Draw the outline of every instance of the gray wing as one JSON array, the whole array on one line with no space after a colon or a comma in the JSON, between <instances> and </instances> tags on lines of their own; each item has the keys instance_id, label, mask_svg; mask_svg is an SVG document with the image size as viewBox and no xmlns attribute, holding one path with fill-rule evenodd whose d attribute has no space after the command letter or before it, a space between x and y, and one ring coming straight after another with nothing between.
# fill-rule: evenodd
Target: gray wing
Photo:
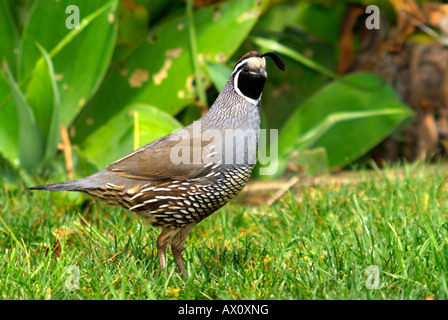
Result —
<instances>
[{"instance_id":1,"label":"gray wing","mask_svg":"<svg viewBox=\"0 0 448 320\"><path fill-rule=\"evenodd\" d=\"M134 151L134 152L106 167L107 170L122 176L129 178L144 180L162 180L169 179L181 181L198 177L210 173L210 167L205 167L204 156L212 152L208 148L210 140L202 140L204 137L195 137L191 134L189 139L176 137L172 134L163 137ZM192 133L187 130L187 133Z\"/></svg>"}]
</instances>

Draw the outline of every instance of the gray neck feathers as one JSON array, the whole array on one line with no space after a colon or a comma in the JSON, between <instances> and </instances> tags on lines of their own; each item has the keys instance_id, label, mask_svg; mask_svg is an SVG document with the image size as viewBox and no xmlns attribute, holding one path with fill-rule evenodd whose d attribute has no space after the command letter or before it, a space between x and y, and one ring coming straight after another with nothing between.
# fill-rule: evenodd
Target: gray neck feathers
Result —
<instances>
[{"instance_id":1,"label":"gray neck feathers","mask_svg":"<svg viewBox=\"0 0 448 320\"><path fill-rule=\"evenodd\" d=\"M212 128L220 130L229 129L254 129L258 130L260 127L260 116L259 111L260 107L260 103L254 104L250 103L238 94L235 92L233 84L233 79L230 78L210 109L203 117L199 119L205 127L203 129Z\"/></svg>"}]
</instances>

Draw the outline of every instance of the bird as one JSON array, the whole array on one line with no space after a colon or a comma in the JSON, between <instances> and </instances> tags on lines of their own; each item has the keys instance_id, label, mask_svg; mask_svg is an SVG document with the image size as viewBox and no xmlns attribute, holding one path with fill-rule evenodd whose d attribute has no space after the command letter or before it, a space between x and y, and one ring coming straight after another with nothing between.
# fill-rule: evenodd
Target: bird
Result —
<instances>
[{"instance_id":1,"label":"bird","mask_svg":"<svg viewBox=\"0 0 448 320\"><path fill-rule=\"evenodd\" d=\"M30 187L29 190L66 191L75 191L85 193L110 205L122 207L138 215L151 225L163 228L157 239L157 249L160 267L162 271L166 268L166 252L169 245L178 268L183 278L188 280L188 274L182 257L182 253L186 239L194 227L200 222L225 205L241 191L248 181L256 161L256 157L260 127L260 113L262 93L267 76L265 56L271 58L280 70L285 70L285 64L275 52L260 53L256 51L250 51L242 56L236 63L225 85L208 111L201 117L190 125L166 135L137 149L128 155L108 165L105 169L84 178L63 182Z\"/></svg>"}]
</instances>

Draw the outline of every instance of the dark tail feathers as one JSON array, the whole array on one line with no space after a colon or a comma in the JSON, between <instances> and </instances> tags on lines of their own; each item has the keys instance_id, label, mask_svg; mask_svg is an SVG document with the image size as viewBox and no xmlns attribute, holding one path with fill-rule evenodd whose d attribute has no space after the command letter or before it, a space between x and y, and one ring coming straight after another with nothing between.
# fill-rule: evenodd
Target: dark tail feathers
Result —
<instances>
[{"instance_id":1,"label":"dark tail feathers","mask_svg":"<svg viewBox=\"0 0 448 320\"><path fill-rule=\"evenodd\" d=\"M113 183L117 180L117 184L123 184L124 178L115 174L108 170L104 169L90 176L76 180L69 181L58 183L51 184L32 187L28 188L30 190L36 190L59 191L80 191L90 189L95 189L105 185L109 182Z\"/></svg>"},{"instance_id":2,"label":"dark tail feathers","mask_svg":"<svg viewBox=\"0 0 448 320\"><path fill-rule=\"evenodd\" d=\"M80 180L73 180L75 181L70 181L64 182L45 185L30 187L27 189L32 190L45 190L53 192L56 191L74 191L82 189L82 187L78 181Z\"/></svg>"}]
</instances>

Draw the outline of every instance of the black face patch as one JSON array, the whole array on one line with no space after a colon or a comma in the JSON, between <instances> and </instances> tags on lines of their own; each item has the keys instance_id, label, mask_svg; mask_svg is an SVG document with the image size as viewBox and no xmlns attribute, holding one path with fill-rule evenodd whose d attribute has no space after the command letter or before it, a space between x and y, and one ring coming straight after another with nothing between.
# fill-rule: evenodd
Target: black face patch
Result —
<instances>
[{"instance_id":1,"label":"black face patch","mask_svg":"<svg viewBox=\"0 0 448 320\"><path fill-rule=\"evenodd\" d=\"M252 74L241 70L236 85L243 95L254 100L258 100L263 90L264 84L266 79L262 76L257 74Z\"/></svg>"}]
</instances>

